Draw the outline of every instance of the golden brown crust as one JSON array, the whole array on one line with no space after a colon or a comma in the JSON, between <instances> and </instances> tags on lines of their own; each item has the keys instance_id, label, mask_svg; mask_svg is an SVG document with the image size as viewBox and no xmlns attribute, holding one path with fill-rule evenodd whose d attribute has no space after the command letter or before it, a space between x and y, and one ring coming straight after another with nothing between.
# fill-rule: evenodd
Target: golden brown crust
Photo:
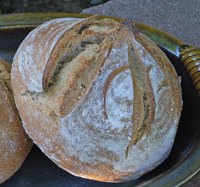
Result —
<instances>
[{"instance_id":1,"label":"golden brown crust","mask_svg":"<svg viewBox=\"0 0 200 187\"><path fill-rule=\"evenodd\" d=\"M45 23L30 33L19 48L14 59L12 70L12 85L17 107L24 122L23 124L26 131L43 152L60 167L75 175L95 180L113 182L122 182L136 178L153 169L167 157L171 149L178 124L181 108L181 94L179 80L172 66L163 53L149 40L139 34L135 35L131 33L129 29L117 22L108 19L98 20L93 18L82 20L57 19ZM174 78L173 83L169 79L169 75Z\"/></svg>"},{"instance_id":2,"label":"golden brown crust","mask_svg":"<svg viewBox=\"0 0 200 187\"><path fill-rule=\"evenodd\" d=\"M0 184L12 176L18 169L24 161L32 146L32 142L25 133L22 127L21 122L19 117L14 103L13 96L11 91L10 78L10 68L8 64L2 60L0 60L0 114L1 112L0 119L0 143L1 141L0 148Z\"/></svg>"}]
</instances>

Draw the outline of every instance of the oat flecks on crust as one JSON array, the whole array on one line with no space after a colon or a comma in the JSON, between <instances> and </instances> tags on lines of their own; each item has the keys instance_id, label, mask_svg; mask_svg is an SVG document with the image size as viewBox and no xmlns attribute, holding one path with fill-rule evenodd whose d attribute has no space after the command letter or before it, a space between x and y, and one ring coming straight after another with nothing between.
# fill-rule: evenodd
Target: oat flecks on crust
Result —
<instances>
[{"instance_id":1,"label":"oat flecks on crust","mask_svg":"<svg viewBox=\"0 0 200 187\"><path fill-rule=\"evenodd\" d=\"M14 60L12 71L12 85L17 106L23 120L25 130L42 151L60 167L75 175L95 180L113 182L121 182L136 178L153 169L167 157L172 147L178 124L181 108L181 92L178 78L172 66L163 53L149 50L151 46L156 50L155 44L140 35L130 34L130 30L119 23L106 19L100 20L93 18L82 20L57 19L42 25L26 38L19 48ZM41 46L25 53L30 42L35 46ZM170 74L174 79L172 84L169 78ZM43 46L48 56L44 56ZM54 32L60 37L54 38ZM47 47L50 41L52 48ZM31 73L31 78L25 78Z\"/></svg>"},{"instance_id":2,"label":"oat flecks on crust","mask_svg":"<svg viewBox=\"0 0 200 187\"><path fill-rule=\"evenodd\" d=\"M0 174L0 184L2 183L12 176L19 168L22 164L29 152L32 146L32 142L25 133L24 131L14 103L10 82L10 68L8 64L0 59L0 114L1 112L0 119Z\"/></svg>"}]
</instances>

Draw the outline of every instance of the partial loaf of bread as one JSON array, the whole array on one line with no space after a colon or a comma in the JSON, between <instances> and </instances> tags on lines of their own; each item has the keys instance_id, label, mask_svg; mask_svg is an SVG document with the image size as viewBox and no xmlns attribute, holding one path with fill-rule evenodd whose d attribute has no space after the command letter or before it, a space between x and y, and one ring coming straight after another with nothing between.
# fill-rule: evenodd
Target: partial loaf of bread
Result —
<instances>
[{"instance_id":1,"label":"partial loaf of bread","mask_svg":"<svg viewBox=\"0 0 200 187\"><path fill-rule=\"evenodd\" d=\"M14 101L13 94L11 89L10 74L10 70L11 68L9 64L0 59L0 184L12 176L19 168L22 164L29 152L32 146L32 142L25 133L20 120Z\"/></svg>"},{"instance_id":2,"label":"partial loaf of bread","mask_svg":"<svg viewBox=\"0 0 200 187\"><path fill-rule=\"evenodd\" d=\"M161 163L169 154L173 144L181 112L182 103L179 79L173 67L162 51L150 40L138 32L133 33L130 29L122 24L110 19L87 18L89 19L62 18L49 21L41 25L32 31L21 44L15 56L12 69L12 86L17 107L23 120L23 125L27 133L46 155L60 167L77 176L100 181L115 182L122 182L136 178L151 170Z\"/></svg>"}]
</instances>

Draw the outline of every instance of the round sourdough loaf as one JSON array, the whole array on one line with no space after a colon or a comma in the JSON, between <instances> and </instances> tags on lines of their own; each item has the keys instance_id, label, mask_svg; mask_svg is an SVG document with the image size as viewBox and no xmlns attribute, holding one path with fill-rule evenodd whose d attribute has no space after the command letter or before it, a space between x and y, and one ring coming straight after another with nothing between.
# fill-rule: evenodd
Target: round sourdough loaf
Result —
<instances>
[{"instance_id":1,"label":"round sourdough loaf","mask_svg":"<svg viewBox=\"0 0 200 187\"><path fill-rule=\"evenodd\" d=\"M15 105L13 96L11 88L10 77L10 65L0 59L0 114L1 112L0 119L0 184L12 176L19 168L22 164L29 152L32 146L32 142L25 133L23 128Z\"/></svg>"},{"instance_id":2,"label":"round sourdough loaf","mask_svg":"<svg viewBox=\"0 0 200 187\"><path fill-rule=\"evenodd\" d=\"M46 155L60 167L77 176L100 181L115 182L122 182L136 178L151 170L161 163L169 154L173 144L181 112L182 104L180 82L175 70L161 50L151 41L137 31L132 32L129 27L110 19L100 19L93 17L88 19L66 18L57 19L46 22L32 31L21 44L15 56L12 69L12 84L17 107L23 120L23 125L27 133Z\"/></svg>"}]
</instances>

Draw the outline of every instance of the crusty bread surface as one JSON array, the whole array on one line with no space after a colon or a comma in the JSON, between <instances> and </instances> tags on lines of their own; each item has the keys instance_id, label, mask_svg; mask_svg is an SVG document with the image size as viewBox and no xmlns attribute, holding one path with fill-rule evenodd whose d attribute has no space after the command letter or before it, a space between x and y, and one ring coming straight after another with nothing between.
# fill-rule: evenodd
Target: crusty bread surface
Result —
<instances>
[{"instance_id":1,"label":"crusty bread surface","mask_svg":"<svg viewBox=\"0 0 200 187\"><path fill-rule=\"evenodd\" d=\"M68 18L61 18L46 22L32 31L21 44L15 56L12 69L12 84L16 105L20 113L26 132L47 156L60 167L77 176L100 181L113 182L122 182L137 178L154 168L167 158L172 147L177 129L182 107L180 81L173 67L163 52L151 41L140 33L134 33L127 27L122 24L110 19L90 18L86 19Z\"/></svg>"},{"instance_id":2,"label":"crusty bread surface","mask_svg":"<svg viewBox=\"0 0 200 187\"><path fill-rule=\"evenodd\" d=\"M12 176L19 168L22 164L29 152L32 146L32 141L28 137L25 132L22 126L17 110L15 105L11 87L10 72L10 68L11 68L9 64L0 59L0 115L0 171L0 184L2 183Z\"/></svg>"}]
</instances>

